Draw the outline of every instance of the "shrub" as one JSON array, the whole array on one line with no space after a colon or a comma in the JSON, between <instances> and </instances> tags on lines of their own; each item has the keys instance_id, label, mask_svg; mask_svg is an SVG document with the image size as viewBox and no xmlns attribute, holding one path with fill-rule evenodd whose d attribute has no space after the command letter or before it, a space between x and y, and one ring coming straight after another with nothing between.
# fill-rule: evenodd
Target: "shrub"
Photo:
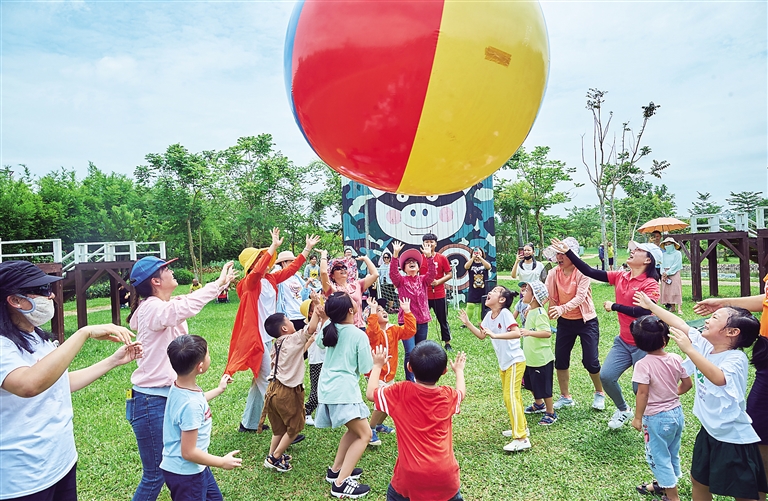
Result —
<instances>
[{"instance_id":1,"label":"shrub","mask_svg":"<svg viewBox=\"0 0 768 501\"><path fill-rule=\"evenodd\" d=\"M194 277L193 273L185 268L175 268L173 270L174 276L180 285L187 285L191 284Z\"/></svg>"}]
</instances>

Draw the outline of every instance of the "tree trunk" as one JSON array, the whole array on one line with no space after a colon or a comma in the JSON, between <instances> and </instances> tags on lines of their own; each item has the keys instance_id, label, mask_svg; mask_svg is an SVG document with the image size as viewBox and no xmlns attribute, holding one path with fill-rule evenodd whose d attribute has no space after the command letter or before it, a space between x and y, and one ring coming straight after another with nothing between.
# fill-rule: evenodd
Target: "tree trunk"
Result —
<instances>
[{"instance_id":1,"label":"tree trunk","mask_svg":"<svg viewBox=\"0 0 768 501\"><path fill-rule=\"evenodd\" d=\"M189 251L192 263L193 271L195 274L195 278L201 279L202 278L196 275L197 271L197 261L194 250L194 245L192 232L191 225L191 218L189 215L186 221L187 225L188 241Z\"/></svg>"},{"instance_id":2,"label":"tree trunk","mask_svg":"<svg viewBox=\"0 0 768 501\"><path fill-rule=\"evenodd\" d=\"M198 240L199 246L198 250L199 260L198 262L199 266L199 280L202 284L203 276L203 269L202 246L202 230L201 226L198 230Z\"/></svg>"},{"instance_id":3,"label":"tree trunk","mask_svg":"<svg viewBox=\"0 0 768 501\"><path fill-rule=\"evenodd\" d=\"M543 225L541 221L540 212L536 210L535 217L538 230L538 235L539 239L538 248L540 250L544 248L544 246Z\"/></svg>"}]
</instances>

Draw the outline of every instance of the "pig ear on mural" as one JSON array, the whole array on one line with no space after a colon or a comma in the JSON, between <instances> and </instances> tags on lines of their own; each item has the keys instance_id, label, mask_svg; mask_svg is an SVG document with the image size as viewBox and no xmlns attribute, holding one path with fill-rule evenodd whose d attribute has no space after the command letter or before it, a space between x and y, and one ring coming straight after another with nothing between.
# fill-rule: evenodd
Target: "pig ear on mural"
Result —
<instances>
[{"instance_id":1,"label":"pig ear on mural","mask_svg":"<svg viewBox=\"0 0 768 501\"><path fill-rule=\"evenodd\" d=\"M370 192L372 193L374 197L378 198L385 194L386 192L375 188L369 187Z\"/></svg>"}]
</instances>

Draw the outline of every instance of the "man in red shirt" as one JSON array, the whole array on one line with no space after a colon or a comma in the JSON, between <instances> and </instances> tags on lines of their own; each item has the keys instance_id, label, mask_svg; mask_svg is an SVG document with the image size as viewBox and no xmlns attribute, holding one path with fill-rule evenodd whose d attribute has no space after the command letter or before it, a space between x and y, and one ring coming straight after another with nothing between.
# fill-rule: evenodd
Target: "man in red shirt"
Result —
<instances>
[{"instance_id":1,"label":"man in red shirt","mask_svg":"<svg viewBox=\"0 0 768 501\"><path fill-rule=\"evenodd\" d=\"M379 383L379 375L388 357L387 349L381 345L373 353L374 364L370 375L365 397L374 403L375 409L389 414L396 425L398 454L393 474L387 493L387 499L395 501L461 501L459 467L454 454L452 438L452 417L460 412L460 404L466 393L464 374L466 356L461 351L450 365L456 376L456 388L436 385L439 379L445 372L448 364L447 355L437 343L427 340L417 345L411 353L409 365L415 376L416 382L405 381L382 387Z\"/></svg>"},{"instance_id":2,"label":"man in red shirt","mask_svg":"<svg viewBox=\"0 0 768 501\"><path fill-rule=\"evenodd\" d=\"M444 283L453 278L453 274L451 266L446 257L436 251L437 241L437 236L431 233L426 233L422 238L424 246L432 249L437 273L436 277L428 288L428 300L429 308L433 310L440 325L441 338L445 345L445 350L449 351L452 349L450 344L451 338L450 329L447 319L447 310L446 295ZM426 260L420 268L420 275L426 275L427 271Z\"/></svg>"}]
</instances>

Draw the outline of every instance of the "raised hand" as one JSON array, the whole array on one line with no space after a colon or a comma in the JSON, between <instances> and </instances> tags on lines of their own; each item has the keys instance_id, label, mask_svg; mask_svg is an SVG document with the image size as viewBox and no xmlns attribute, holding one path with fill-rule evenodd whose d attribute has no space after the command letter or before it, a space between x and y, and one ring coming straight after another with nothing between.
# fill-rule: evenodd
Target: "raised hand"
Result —
<instances>
[{"instance_id":1,"label":"raised hand","mask_svg":"<svg viewBox=\"0 0 768 501\"><path fill-rule=\"evenodd\" d=\"M432 247L428 245L423 244L420 249L422 254L426 257L428 258L432 256L433 254Z\"/></svg>"},{"instance_id":2,"label":"raised hand","mask_svg":"<svg viewBox=\"0 0 768 501\"><path fill-rule=\"evenodd\" d=\"M233 267L235 262L229 261L223 266L219 277L216 281L216 284L219 288L232 282L236 276L236 274Z\"/></svg>"},{"instance_id":3,"label":"raised hand","mask_svg":"<svg viewBox=\"0 0 768 501\"><path fill-rule=\"evenodd\" d=\"M727 305L724 299L716 298L711 298L701 301L697 302L694 307L693 310L695 313L702 316L711 314L723 307L726 307Z\"/></svg>"},{"instance_id":4,"label":"raised hand","mask_svg":"<svg viewBox=\"0 0 768 501\"><path fill-rule=\"evenodd\" d=\"M321 239L321 237L317 235L308 235L305 237L306 243L306 249L308 252L312 250L317 244Z\"/></svg>"},{"instance_id":5,"label":"raised hand","mask_svg":"<svg viewBox=\"0 0 768 501\"><path fill-rule=\"evenodd\" d=\"M569 247L564 243L560 240L556 238L551 238L551 242L553 249L559 253L563 253L562 254L566 253L569 249Z\"/></svg>"},{"instance_id":6,"label":"raised hand","mask_svg":"<svg viewBox=\"0 0 768 501\"><path fill-rule=\"evenodd\" d=\"M459 312L459 318L461 322L465 325L469 325L470 323L466 310L460 309ZM401 303L402 305L402 300Z\"/></svg>"},{"instance_id":7,"label":"raised hand","mask_svg":"<svg viewBox=\"0 0 768 501\"><path fill-rule=\"evenodd\" d=\"M274 227L270 232L270 233L272 240L272 245L275 249L280 246L283 242L283 238L280 237L280 229L276 227Z\"/></svg>"},{"instance_id":8,"label":"raised hand","mask_svg":"<svg viewBox=\"0 0 768 501\"><path fill-rule=\"evenodd\" d=\"M384 345L380 345L373 349L372 352L373 362L374 366L382 367L386 363L389 358L391 358L386 349Z\"/></svg>"},{"instance_id":9,"label":"raised hand","mask_svg":"<svg viewBox=\"0 0 768 501\"><path fill-rule=\"evenodd\" d=\"M466 363L466 353L461 351L457 353L456 357L453 361L449 361L450 366L454 373L457 373L464 370Z\"/></svg>"},{"instance_id":10,"label":"raised hand","mask_svg":"<svg viewBox=\"0 0 768 501\"><path fill-rule=\"evenodd\" d=\"M121 345L109 358L112 363L116 366L124 365L136 359L143 357L143 347L140 341L136 341L126 345Z\"/></svg>"},{"instance_id":11,"label":"raised hand","mask_svg":"<svg viewBox=\"0 0 768 501\"><path fill-rule=\"evenodd\" d=\"M404 244L399 241L394 241L392 242L393 254L393 258L397 258L402 250L404 246Z\"/></svg>"},{"instance_id":12,"label":"raised hand","mask_svg":"<svg viewBox=\"0 0 768 501\"><path fill-rule=\"evenodd\" d=\"M633 303L635 306L639 306L646 309L650 310L654 304L649 297L645 293L641 291L636 291L633 297Z\"/></svg>"},{"instance_id":13,"label":"raised hand","mask_svg":"<svg viewBox=\"0 0 768 501\"><path fill-rule=\"evenodd\" d=\"M693 348L690 340L687 333L680 330L674 327L670 327L670 336L676 343L682 352L686 354Z\"/></svg>"},{"instance_id":14,"label":"raised hand","mask_svg":"<svg viewBox=\"0 0 768 501\"><path fill-rule=\"evenodd\" d=\"M376 310L375 308L379 305L375 298L371 297L368 297L367 302L368 306L371 308L371 312L375 314Z\"/></svg>"},{"instance_id":15,"label":"raised hand","mask_svg":"<svg viewBox=\"0 0 768 501\"><path fill-rule=\"evenodd\" d=\"M401 298L399 301L400 305L400 309L405 313L410 313L411 311L411 300L408 298Z\"/></svg>"}]
</instances>

